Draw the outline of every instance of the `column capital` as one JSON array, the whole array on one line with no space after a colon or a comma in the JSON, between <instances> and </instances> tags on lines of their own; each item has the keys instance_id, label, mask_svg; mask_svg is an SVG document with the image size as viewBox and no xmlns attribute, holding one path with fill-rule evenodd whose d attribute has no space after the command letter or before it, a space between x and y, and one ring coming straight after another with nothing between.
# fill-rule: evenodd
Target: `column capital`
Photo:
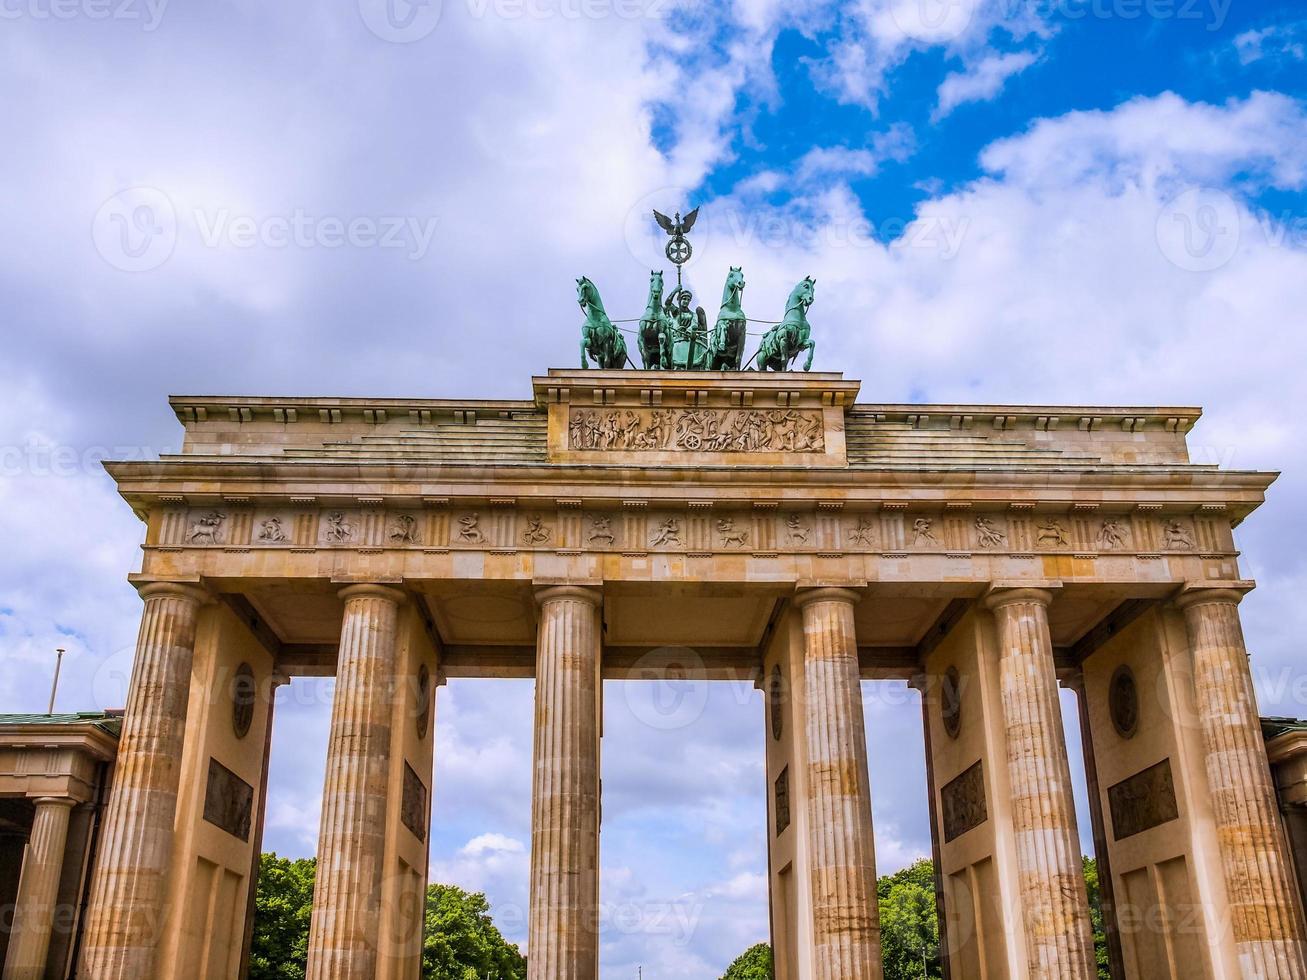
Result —
<instances>
[{"instance_id":1,"label":"column capital","mask_svg":"<svg viewBox=\"0 0 1307 980\"><path fill-rule=\"evenodd\" d=\"M206 605L214 602L214 596L199 582L190 583L154 580L152 581L132 582L142 600L160 597L182 598L187 599L199 605Z\"/></svg>"},{"instance_id":2,"label":"column capital","mask_svg":"<svg viewBox=\"0 0 1307 980\"><path fill-rule=\"evenodd\" d=\"M536 587L534 595L537 605L543 605L551 601L574 600L587 602L596 607L601 605L603 598L602 589L596 586L575 584L555 584Z\"/></svg>"},{"instance_id":3,"label":"column capital","mask_svg":"<svg viewBox=\"0 0 1307 980\"><path fill-rule=\"evenodd\" d=\"M71 809L79 805L80 801L70 796L42 796L31 799L36 807L48 806L65 806Z\"/></svg>"},{"instance_id":4,"label":"column capital","mask_svg":"<svg viewBox=\"0 0 1307 980\"><path fill-rule=\"evenodd\" d=\"M1240 604L1244 596L1252 587L1252 583L1239 582L1210 585L1187 585L1173 600L1176 607L1182 611L1194 606L1213 603L1232 605Z\"/></svg>"},{"instance_id":5,"label":"column capital","mask_svg":"<svg viewBox=\"0 0 1307 980\"><path fill-rule=\"evenodd\" d=\"M360 583L346 586L338 590L337 594L340 599L347 602L352 598L371 597L388 599L398 605L403 605L408 599L407 594L400 589L393 586L373 583Z\"/></svg>"},{"instance_id":6,"label":"column capital","mask_svg":"<svg viewBox=\"0 0 1307 980\"><path fill-rule=\"evenodd\" d=\"M862 589L847 587L825 586L804 587L796 588L795 599L796 606L801 609L814 602L838 602L853 605L861 598Z\"/></svg>"},{"instance_id":7,"label":"column capital","mask_svg":"<svg viewBox=\"0 0 1307 980\"><path fill-rule=\"evenodd\" d=\"M1007 605L1017 603L1032 603L1045 607L1050 606L1053 599L1053 591L1049 588L993 586L983 600L987 609L996 610Z\"/></svg>"}]
</instances>

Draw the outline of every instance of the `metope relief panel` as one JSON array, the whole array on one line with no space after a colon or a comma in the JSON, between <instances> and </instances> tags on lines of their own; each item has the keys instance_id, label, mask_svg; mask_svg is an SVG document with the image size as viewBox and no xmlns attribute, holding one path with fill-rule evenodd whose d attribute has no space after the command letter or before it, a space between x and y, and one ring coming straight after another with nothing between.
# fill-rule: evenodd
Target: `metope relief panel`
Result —
<instances>
[{"instance_id":1,"label":"metope relief panel","mask_svg":"<svg viewBox=\"0 0 1307 980\"><path fill-rule=\"evenodd\" d=\"M637 409L613 410L573 409L569 415L568 446L571 451L626 452L784 453L825 453L824 417L820 411L803 410L717 409Z\"/></svg>"},{"instance_id":2,"label":"metope relief panel","mask_svg":"<svg viewBox=\"0 0 1307 980\"><path fill-rule=\"evenodd\" d=\"M252 545L258 547L288 547L294 543L295 529L294 513L288 511L276 510L274 511L257 511L254 518L252 533Z\"/></svg>"},{"instance_id":3,"label":"metope relief panel","mask_svg":"<svg viewBox=\"0 0 1307 980\"><path fill-rule=\"evenodd\" d=\"M254 793L253 787L214 759L210 757L203 809L203 819L236 838L248 842L250 834Z\"/></svg>"},{"instance_id":4,"label":"metope relief panel","mask_svg":"<svg viewBox=\"0 0 1307 980\"><path fill-rule=\"evenodd\" d=\"M224 509L210 508L190 511L186 525L184 541L187 546L214 545L226 544L230 539L230 530L229 515Z\"/></svg>"},{"instance_id":5,"label":"metope relief panel","mask_svg":"<svg viewBox=\"0 0 1307 980\"><path fill-rule=\"evenodd\" d=\"M1108 788L1109 805L1115 840L1121 840L1177 819L1179 812L1170 763L1168 758Z\"/></svg>"},{"instance_id":6,"label":"metope relief panel","mask_svg":"<svg viewBox=\"0 0 1307 980\"><path fill-rule=\"evenodd\" d=\"M321 512L319 517L318 540L320 544L358 546L363 543L361 514L356 510L337 508L329 508Z\"/></svg>"},{"instance_id":7,"label":"metope relief panel","mask_svg":"<svg viewBox=\"0 0 1307 980\"><path fill-rule=\"evenodd\" d=\"M942 818L945 843L950 842L985 822L987 818L987 811L982 762L978 761L941 789Z\"/></svg>"}]
</instances>

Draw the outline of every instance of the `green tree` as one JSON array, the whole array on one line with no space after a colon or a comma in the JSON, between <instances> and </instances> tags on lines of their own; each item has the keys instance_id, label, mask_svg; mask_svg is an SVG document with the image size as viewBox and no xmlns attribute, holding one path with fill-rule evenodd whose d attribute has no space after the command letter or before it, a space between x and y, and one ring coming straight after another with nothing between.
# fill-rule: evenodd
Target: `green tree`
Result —
<instances>
[{"instance_id":1,"label":"green tree","mask_svg":"<svg viewBox=\"0 0 1307 980\"><path fill-rule=\"evenodd\" d=\"M881 877L877 884L881 925L882 955L886 980L919 980L942 977L942 969L939 960L939 938L936 911L933 863L928 859L922 859L894 874Z\"/></svg>"},{"instance_id":2,"label":"green tree","mask_svg":"<svg viewBox=\"0 0 1307 980\"><path fill-rule=\"evenodd\" d=\"M727 969L721 980L773 980L773 962L771 947L765 943L759 943L745 951Z\"/></svg>"},{"instance_id":3,"label":"green tree","mask_svg":"<svg viewBox=\"0 0 1307 980\"><path fill-rule=\"evenodd\" d=\"M487 899L480 893L469 893L453 886L430 884L427 889L422 954L422 979L430 980L525 980L526 962L515 946L509 944L491 921ZM304 980L316 866L315 859L286 860L272 853L260 855L251 957L250 980Z\"/></svg>"},{"instance_id":4,"label":"green tree","mask_svg":"<svg viewBox=\"0 0 1307 980\"><path fill-rule=\"evenodd\" d=\"M285 859L273 854L261 854L255 902L255 915L251 951L250 980L301 980L305 977L308 939L316 865L315 859Z\"/></svg>"},{"instance_id":5,"label":"green tree","mask_svg":"<svg viewBox=\"0 0 1307 980\"><path fill-rule=\"evenodd\" d=\"M507 942L491 920L488 903L484 894L467 892L455 886L430 884L427 891L421 976L427 980L525 980L527 962L516 947Z\"/></svg>"},{"instance_id":6,"label":"green tree","mask_svg":"<svg viewBox=\"0 0 1307 980\"><path fill-rule=\"evenodd\" d=\"M1101 897L1097 865L1095 859L1087 856L1082 856L1083 871L1087 887L1097 969L1098 980L1111 980L1107 943L1101 906Z\"/></svg>"}]
</instances>

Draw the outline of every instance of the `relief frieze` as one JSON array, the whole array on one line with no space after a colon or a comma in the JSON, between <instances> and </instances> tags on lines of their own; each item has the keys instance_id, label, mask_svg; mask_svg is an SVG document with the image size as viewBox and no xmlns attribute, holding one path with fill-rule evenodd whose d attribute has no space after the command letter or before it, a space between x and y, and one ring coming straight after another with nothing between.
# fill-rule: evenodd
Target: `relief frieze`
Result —
<instances>
[{"instance_id":1,"label":"relief frieze","mask_svg":"<svg viewBox=\"0 0 1307 980\"><path fill-rule=\"evenodd\" d=\"M820 411L789 409L711 409L597 410L573 409L569 419L569 448L574 451L637 452L671 451L753 453L825 453L824 417Z\"/></svg>"},{"instance_id":2,"label":"relief frieze","mask_svg":"<svg viewBox=\"0 0 1307 980\"><path fill-rule=\"evenodd\" d=\"M804 508L754 508L752 512L691 502L674 508L579 511L571 517L567 508L495 506L447 510L447 500L430 513L372 508L255 509L243 518L207 506L171 513L161 523L160 546L211 547L394 549L434 547L590 551L737 551L803 553L921 554L988 553L996 556L1096 552L1108 556L1202 553L1222 554L1232 543L1216 531L1216 524L1162 515L1146 518L1106 515L1085 519L1059 516L993 512L956 516L948 511L905 512L897 507L831 513ZM732 419L741 413L722 411L716 414Z\"/></svg>"}]
</instances>

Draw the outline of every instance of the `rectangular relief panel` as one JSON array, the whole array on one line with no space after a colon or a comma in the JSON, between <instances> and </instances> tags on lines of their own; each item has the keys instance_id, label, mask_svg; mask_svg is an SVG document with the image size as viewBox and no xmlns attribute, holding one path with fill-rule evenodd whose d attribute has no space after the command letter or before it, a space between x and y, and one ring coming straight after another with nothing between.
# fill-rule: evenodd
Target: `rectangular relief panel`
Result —
<instances>
[{"instance_id":1,"label":"rectangular relief panel","mask_svg":"<svg viewBox=\"0 0 1307 980\"><path fill-rule=\"evenodd\" d=\"M787 765L780 773L775 781L775 811L776 833L777 838L787 829L791 821L789 787L789 774Z\"/></svg>"},{"instance_id":2,"label":"rectangular relief panel","mask_svg":"<svg viewBox=\"0 0 1307 980\"><path fill-rule=\"evenodd\" d=\"M1119 841L1179 818L1179 813L1169 758L1168 758L1110 787L1108 793L1114 839Z\"/></svg>"},{"instance_id":3,"label":"rectangular relief panel","mask_svg":"<svg viewBox=\"0 0 1307 980\"><path fill-rule=\"evenodd\" d=\"M210 757L203 813L204 819L242 841L249 842L254 791L253 787L214 759Z\"/></svg>"},{"instance_id":4,"label":"rectangular relief panel","mask_svg":"<svg viewBox=\"0 0 1307 980\"><path fill-rule=\"evenodd\" d=\"M943 787L941 791L942 818L945 843L951 842L968 831L984 823L987 819L987 811L982 762L978 761Z\"/></svg>"},{"instance_id":5,"label":"rectangular relief panel","mask_svg":"<svg viewBox=\"0 0 1307 980\"><path fill-rule=\"evenodd\" d=\"M426 841L427 788L418 775L409 764L405 761L400 817L405 827L421 841Z\"/></svg>"}]
</instances>

